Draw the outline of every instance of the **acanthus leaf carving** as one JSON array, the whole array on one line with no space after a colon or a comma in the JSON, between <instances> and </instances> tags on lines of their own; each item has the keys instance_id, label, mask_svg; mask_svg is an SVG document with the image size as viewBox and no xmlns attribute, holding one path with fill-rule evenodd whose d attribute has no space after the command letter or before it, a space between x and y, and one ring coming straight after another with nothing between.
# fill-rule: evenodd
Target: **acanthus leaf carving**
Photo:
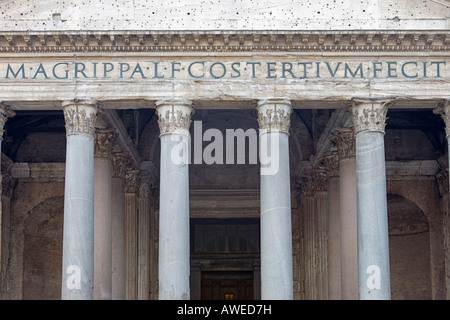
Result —
<instances>
[{"instance_id":1,"label":"acanthus leaf carving","mask_svg":"<svg viewBox=\"0 0 450 320\"><path fill-rule=\"evenodd\" d=\"M289 134L290 122L290 118L292 111L291 101L283 98L272 98L270 99L265 99L258 102L258 121L260 133L275 131L283 132Z\"/></svg>"},{"instance_id":2,"label":"acanthus leaf carving","mask_svg":"<svg viewBox=\"0 0 450 320\"><path fill-rule=\"evenodd\" d=\"M386 122L386 116L388 109L389 105L395 100L391 96L386 98L352 98L352 105L351 110L354 127L355 134L364 131L376 131L384 133Z\"/></svg>"}]
</instances>

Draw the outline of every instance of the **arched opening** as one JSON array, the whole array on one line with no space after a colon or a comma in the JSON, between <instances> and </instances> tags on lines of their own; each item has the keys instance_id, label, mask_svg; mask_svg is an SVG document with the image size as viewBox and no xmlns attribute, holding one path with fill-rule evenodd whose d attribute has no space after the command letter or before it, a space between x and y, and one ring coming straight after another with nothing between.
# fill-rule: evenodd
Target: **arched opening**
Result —
<instances>
[{"instance_id":1,"label":"arched opening","mask_svg":"<svg viewBox=\"0 0 450 320\"><path fill-rule=\"evenodd\" d=\"M53 197L42 202L31 210L29 214L24 232L23 284L23 299L28 300L55 300L60 299L61 295L62 267L62 248L64 197Z\"/></svg>"},{"instance_id":2,"label":"arched opening","mask_svg":"<svg viewBox=\"0 0 450 320\"><path fill-rule=\"evenodd\" d=\"M421 209L413 202L407 199L397 195L388 194L387 200L388 206L389 240L390 253L391 291L391 298L394 300L424 300L432 298L431 291L430 241L429 232L429 225L426 217Z\"/></svg>"}]
</instances>

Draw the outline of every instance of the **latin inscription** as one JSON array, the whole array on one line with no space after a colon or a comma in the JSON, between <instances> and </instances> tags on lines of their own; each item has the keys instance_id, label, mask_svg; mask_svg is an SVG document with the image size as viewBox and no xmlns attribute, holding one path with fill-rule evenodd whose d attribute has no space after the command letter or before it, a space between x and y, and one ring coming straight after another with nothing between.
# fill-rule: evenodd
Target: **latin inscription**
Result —
<instances>
[{"instance_id":1,"label":"latin inscription","mask_svg":"<svg viewBox=\"0 0 450 320\"><path fill-rule=\"evenodd\" d=\"M448 78L450 74L450 64L443 60L429 61L368 61L360 62L338 61L212 61L208 60L188 61L142 61L126 62L74 61L40 62L32 63L28 62L4 63L0 64L0 78L4 81L31 80L146 80L172 80L176 79L185 80L220 79L262 79L266 80L283 79L294 79L298 80L313 79L393 79L397 78L408 79L431 79Z\"/></svg>"}]
</instances>

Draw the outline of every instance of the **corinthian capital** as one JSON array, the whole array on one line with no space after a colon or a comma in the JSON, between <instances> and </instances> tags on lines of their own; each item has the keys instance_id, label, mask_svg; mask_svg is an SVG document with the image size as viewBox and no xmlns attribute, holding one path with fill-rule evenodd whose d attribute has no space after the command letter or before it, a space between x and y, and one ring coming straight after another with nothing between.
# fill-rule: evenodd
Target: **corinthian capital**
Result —
<instances>
[{"instance_id":1,"label":"corinthian capital","mask_svg":"<svg viewBox=\"0 0 450 320\"><path fill-rule=\"evenodd\" d=\"M106 158L112 159L112 150L114 142L116 135L115 130L111 128L105 129L97 129L95 133L94 148L95 153L95 157Z\"/></svg>"},{"instance_id":2,"label":"corinthian capital","mask_svg":"<svg viewBox=\"0 0 450 320\"><path fill-rule=\"evenodd\" d=\"M156 103L156 110L158 117L158 122L161 134L168 133L178 133L189 134L189 129L191 122L191 117L194 111L191 100L179 99L168 99L164 100L158 100Z\"/></svg>"},{"instance_id":3,"label":"corinthian capital","mask_svg":"<svg viewBox=\"0 0 450 320\"><path fill-rule=\"evenodd\" d=\"M436 114L440 115L443 120L445 124L445 129L447 138L450 137L450 98L448 98L442 102L441 101L435 109L433 109L433 113Z\"/></svg>"},{"instance_id":4,"label":"corinthian capital","mask_svg":"<svg viewBox=\"0 0 450 320\"><path fill-rule=\"evenodd\" d=\"M95 127L97 112L97 103L95 100L87 99L76 99L72 100L63 101L62 104L64 115L66 127L66 135L77 133L84 133L92 135L95 133Z\"/></svg>"},{"instance_id":5,"label":"corinthian capital","mask_svg":"<svg viewBox=\"0 0 450 320\"><path fill-rule=\"evenodd\" d=\"M257 107L258 115L258 121L260 133L275 131L283 132L289 134L290 120L290 116L292 112L292 108L291 103L289 100L282 98L270 98L270 99L259 100Z\"/></svg>"},{"instance_id":6,"label":"corinthian capital","mask_svg":"<svg viewBox=\"0 0 450 320\"><path fill-rule=\"evenodd\" d=\"M10 106L0 101L0 140L2 139L4 131L4 126L8 118L12 117L16 114L15 113L11 108Z\"/></svg>"},{"instance_id":7,"label":"corinthian capital","mask_svg":"<svg viewBox=\"0 0 450 320\"><path fill-rule=\"evenodd\" d=\"M355 133L356 134L362 131L378 131L384 133L385 128L386 116L388 109L389 105L393 102L394 98L352 98L352 105L351 110L353 121Z\"/></svg>"},{"instance_id":8,"label":"corinthian capital","mask_svg":"<svg viewBox=\"0 0 450 320\"><path fill-rule=\"evenodd\" d=\"M346 159L355 157L355 134L353 128L340 127L336 128L331 138L332 143L336 145L340 159Z\"/></svg>"}]
</instances>

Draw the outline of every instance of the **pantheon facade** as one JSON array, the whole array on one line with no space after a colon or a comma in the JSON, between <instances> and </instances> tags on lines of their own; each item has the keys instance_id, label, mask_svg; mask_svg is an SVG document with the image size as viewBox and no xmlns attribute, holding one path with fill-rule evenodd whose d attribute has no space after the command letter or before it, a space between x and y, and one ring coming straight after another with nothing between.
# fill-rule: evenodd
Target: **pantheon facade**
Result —
<instances>
[{"instance_id":1,"label":"pantheon facade","mask_svg":"<svg viewBox=\"0 0 450 320\"><path fill-rule=\"evenodd\" d=\"M181 300L262 299L267 300L450 299L450 238L448 137L450 133L450 1L308 1L284 0L275 5L270 1L171 1L124 0L77 3L62 1L0 1L0 65L1 193L0 298L5 300L74 299Z\"/></svg>"}]
</instances>

